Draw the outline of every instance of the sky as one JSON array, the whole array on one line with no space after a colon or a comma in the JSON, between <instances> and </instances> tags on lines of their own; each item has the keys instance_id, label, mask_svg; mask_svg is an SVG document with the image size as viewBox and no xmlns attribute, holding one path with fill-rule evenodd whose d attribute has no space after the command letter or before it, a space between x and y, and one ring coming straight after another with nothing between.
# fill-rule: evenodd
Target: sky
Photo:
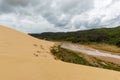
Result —
<instances>
[{"instance_id":1,"label":"sky","mask_svg":"<svg viewBox=\"0 0 120 80\"><path fill-rule=\"evenodd\" d=\"M11 28L13 28L22 32L28 33L32 33L51 32L56 32L63 31L61 32L80 30L84 30L88 29L97 28L107 27L107 28L111 27L115 27L120 25L120 0L0 0L0 25L3 25L8 26Z\"/></svg>"}]
</instances>

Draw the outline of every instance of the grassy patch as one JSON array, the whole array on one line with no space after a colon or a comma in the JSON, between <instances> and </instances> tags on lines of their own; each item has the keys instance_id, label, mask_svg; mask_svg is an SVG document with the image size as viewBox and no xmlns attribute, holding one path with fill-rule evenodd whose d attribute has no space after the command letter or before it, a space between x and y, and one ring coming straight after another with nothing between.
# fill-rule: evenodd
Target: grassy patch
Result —
<instances>
[{"instance_id":1,"label":"grassy patch","mask_svg":"<svg viewBox=\"0 0 120 80\"><path fill-rule=\"evenodd\" d=\"M75 53L69 50L62 48L59 46L58 48L54 48L51 50L52 54L56 56L56 58L66 62L68 62L77 64L90 65L92 64L89 64L89 62L83 58L79 56Z\"/></svg>"},{"instance_id":2,"label":"grassy patch","mask_svg":"<svg viewBox=\"0 0 120 80\"><path fill-rule=\"evenodd\" d=\"M86 45L96 49L106 51L117 53L120 53L120 48L116 46L103 43L95 43L91 44L88 44Z\"/></svg>"},{"instance_id":3,"label":"grassy patch","mask_svg":"<svg viewBox=\"0 0 120 80\"><path fill-rule=\"evenodd\" d=\"M94 65L94 66L102 68L107 69L118 71L120 71L120 66L111 62L107 62L102 60L100 60L96 58L95 58L97 61L97 65Z\"/></svg>"},{"instance_id":4,"label":"grassy patch","mask_svg":"<svg viewBox=\"0 0 120 80\"><path fill-rule=\"evenodd\" d=\"M52 54L54 55L56 59L59 59L63 61L72 63L85 65L89 66L102 68L107 69L113 70L120 71L120 66L116 64L109 62L105 62L107 61L100 60L94 57L88 56L94 59L94 63L89 61L83 56L80 56L80 54L82 55L82 53L76 53L76 52L66 49L59 47L61 46L55 46L57 47L53 47L51 50Z\"/></svg>"}]
</instances>

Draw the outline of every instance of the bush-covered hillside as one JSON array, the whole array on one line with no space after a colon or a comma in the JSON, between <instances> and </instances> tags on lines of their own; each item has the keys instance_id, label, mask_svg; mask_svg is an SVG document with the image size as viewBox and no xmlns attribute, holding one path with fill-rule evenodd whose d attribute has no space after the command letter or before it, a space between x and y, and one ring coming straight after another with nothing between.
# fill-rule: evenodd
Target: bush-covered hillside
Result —
<instances>
[{"instance_id":1,"label":"bush-covered hillside","mask_svg":"<svg viewBox=\"0 0 120 80\"><path fill-rule=\"evenodd\" d=\"M100 43L104 43L116 45L120 47L120 27L115 27L117 28L107 28L95 29L87 30L72 32L58 32L56 33L48 32L40 34L29 34L31 35L38 38L43 39L51 40L60 41L68 41L76 43L89 43L93 42Z\"/></svg>"}]
</instances>

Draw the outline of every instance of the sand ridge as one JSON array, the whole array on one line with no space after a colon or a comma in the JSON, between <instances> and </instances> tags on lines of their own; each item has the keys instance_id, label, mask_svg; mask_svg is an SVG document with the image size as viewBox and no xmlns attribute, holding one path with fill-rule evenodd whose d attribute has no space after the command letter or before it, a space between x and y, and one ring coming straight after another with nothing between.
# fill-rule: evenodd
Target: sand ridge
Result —
<instances>
[{"instance_id":1,"label":"sand ridge","mask_svg":"<svg viewBox=\"0 0 120 80\"><path fill-rule=\"evenodd\" d=\"M120 80L120 72L113 71L95 68L86 66L73 64L69 63L62 62L58 60L56 61L50 52L50 48L56 44L53 42L46 41L42 40L39 40L28 35L17 31L12 29L7 28L3 26L0 26L0 80Z\"/></svg>"}]
</instances>

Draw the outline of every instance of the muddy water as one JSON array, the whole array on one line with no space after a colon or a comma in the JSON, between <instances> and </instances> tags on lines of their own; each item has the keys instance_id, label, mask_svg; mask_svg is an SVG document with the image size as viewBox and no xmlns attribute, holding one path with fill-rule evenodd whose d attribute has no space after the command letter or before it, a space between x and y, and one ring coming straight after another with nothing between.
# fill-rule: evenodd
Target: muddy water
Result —
<instances>
[{"instance_id":1,"label":"muddy water","mask_svg":"<svg viewBox=\"0 0 120 80\"><path fill-rule=\"evenodd\" d=\"M61 47L67 49L78 52L82 52L84 54L95 56L106 57L118 59L120 59L120 56L119 55L115 55L111 54L108 52L103 52L92 48L88 48L84 46L70 43L63 43L62 42Z\"/></svg>"}]
</instances>

